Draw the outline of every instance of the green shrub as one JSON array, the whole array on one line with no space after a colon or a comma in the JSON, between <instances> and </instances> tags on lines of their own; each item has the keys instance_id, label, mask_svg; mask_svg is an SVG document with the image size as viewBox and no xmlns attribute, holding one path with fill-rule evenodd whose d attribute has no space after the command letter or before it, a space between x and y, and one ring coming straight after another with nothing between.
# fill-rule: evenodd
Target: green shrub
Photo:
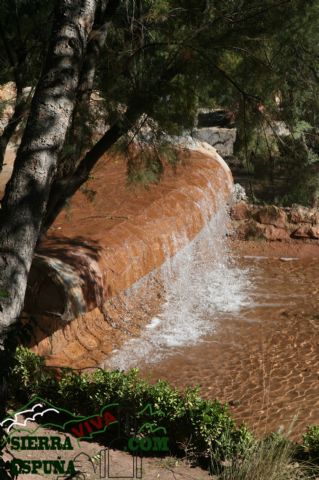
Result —
<instances>
[{"instance_id":1,"label":"green shrub","mask_svg":"<svg viewBox=\"0 0 319 480\"><path fill-rule=\"evenodd\" d=\"M305 450L309 455L311 459L318 461L319 459L319 426L309 426L306 432L303 436L303 446Z\"/></svg>"},{"instance_id":2,"label":"green shrub","mask_svg":"<svg viewBox=\"0 0 319 480\"><path fill-rule=\"evenodd\" d=\"M241 454L252 444L252 436L245 426L237 427L226 406L217 401L212 402L199 397L197 388L188 389L183 393L162 380L153 385L138 377L138 370L134 369L128 372L97 370L91 373L76 373L69 369L65 369L57 376L56 371L45 367L43 360L24 348L18 347L15 357L15 364L12 370L11 381L11 391L15 398L23 402L37 395L61 408L65 408L75 414L82 415L90 415L100 411L103 406L112 403L118 403L130 411L136 419L138 428L149 424L165 428L170 441L171 452L182 454L195 459L202 458L208 461L213 457L216 462ZM151 418L149 410L143 411L145 405L150 405L152 410ZM144 428L143 433L148 433Z\"/></svg>"},{"instance_id":3,"label":"green shrub","mask_svg":"<svg viewBox=\"0 0 319 480\"><path fill-rule=\"evenodd\" d=\"M219 480L308 480L317 478L318 473L318 469L308 463L300 461L296 462L295 457L297 445L278 434L273 434L268 437L257 442L244 452L243 456L235 458L231 462L225 463L219 470L216 478Z\"/></svg>"},{"instance_id":4,"label":"green shrub","mask_svg":"<svg viewBox=\"0 0 319 480\"><path fill-rule=\"evenodd\" d=\"M137 428L143 427L143 434L151 433L150 424L154 427L164 427L167 432L171 454L186 456L191 462L201 462L210 467L218 480L294 480L315 478L318 473L312 465L303 462L319 460L319 426L309 427L303 438L303 445L297 445L278 434L273 434L263 440L257 441L244 425L237 427L229 412L228 407L219 402L202 399L197 388L188 388L182 393L164 381L159 381L155 384L150 384L139 377L137 368L128 372L96 370L91 373L77 373L69 368L58 372L45 366L43 360L25 348L19 346L15 355L15 364L11 372L11 401L16 403L29 401L32 396L39 396L61 408L66 409L77 415L91 415L99 412L102 407L108 404L117 403L130 412L136 420ZM151 408L145 410L147 404Z\"/></svg>"}]
</instances>

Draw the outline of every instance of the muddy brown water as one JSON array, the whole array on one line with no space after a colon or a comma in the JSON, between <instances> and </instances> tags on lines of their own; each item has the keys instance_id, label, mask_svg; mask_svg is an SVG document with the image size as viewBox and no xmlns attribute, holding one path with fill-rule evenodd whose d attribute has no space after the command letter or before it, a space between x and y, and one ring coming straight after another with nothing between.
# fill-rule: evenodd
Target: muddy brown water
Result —
<instances>
[{"instance_id":1,"label":"muddy brown water","mask_svg":"<svg viewBox=\"0 0 319 480\"><path fill-rule=\"evenodd\" d=\"M232 254L238 266L249 269L253 287L251 293L251 303L236 313L219 315L214 332L204 337L198 344L191 346L175 347L166 358L157 363L140 365L142 375L152 380L164 379L176 386L183 388L190 385L200 384L201 395L207 398L230 402L232 414L239 422L243 421L259 435L279 430L289 434L293 438L298 438L309 424L319 424L319 257L291 259L259 255L246 255L233 250Z\"/></svg>"}]
</instances>

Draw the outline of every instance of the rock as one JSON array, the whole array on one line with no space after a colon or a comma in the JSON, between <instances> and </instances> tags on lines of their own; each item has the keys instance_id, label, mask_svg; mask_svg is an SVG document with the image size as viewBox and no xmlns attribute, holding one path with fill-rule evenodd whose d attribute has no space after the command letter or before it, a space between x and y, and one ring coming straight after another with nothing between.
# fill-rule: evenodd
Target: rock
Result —
<instances>
[{"instance_id":1,"label":"rock","mask_svg":"<svg viewBox=\"0 0 319 480\"><path fill-rule=\"evenodd\" d=\"M315 239L319 239L319 225L314 225L316 226L312 226L309 230L309 233L311 237L311 238Z\"/></svg>"},{"instance_id":2,"label":"rock","mask_svg":"<svg viewBox=\"0 0 319 480\"><path fill-rule=\"evenodd\" d=\"M272 136L279 137L286 137L290 135L291 133L287 126L284 122L280 121L274 121L266 128L265 132L267 136L274 137Z\"/></svg>"},{"instance_id":3,"label":"rock","mask_svg":"<svg viewBox=\"0 0 319 480\"><path fill-rule=\"evenodd\" d=\"M256 236L256 223L254 220L251 220L243 222L236 227L235 232L235 237L241 240L250 240L255 238Z\"/></svg>"},{"instance_id":4,"label":"rock","mask_svg":"<svg viewBox=\"0 0 319 480\"><path fill-rule=\"evenodd\" d=\"M235 204L231 209L230 215L233 220L240 221L248 219L250 215L251 211L248 204L246 202L242 201L240 202Z\"/></svg>"},{"instance_id":5,"label":"rock","mask_svg":"<svg viewBox=\"0 0 319 480\"><path fill-rule=\"evenodd\" d=\"M283 229L287 228L287 216L284 210L272 205L266 206L261 208L255 213L254 218L258 223L266 225L271 225Z\"/></svg>"},{"instance_id":6,"label":"rock","mask_svg":"<svg viewBox=\"0 0 319 480\"><path fill-rule=\"evenodd\" d=\"M232 201L235 203L242 201L246 202L247 200L247 196L244 188L241 184L237 183L235 184L234 184L232 196Z\"/></svg>"},{"instance_id":7,"label":"rock","mask_svg":"<svg viewBox=\"0 0 319 480\"><path fill-rule=\"evenodd\" d=\"M236 235L238 239L249 240L257 240L280 241L289 241L290 239L289 233L285 229L276 227L272 225L266 225L260 224L253 220L249 220L240 224L236 230Z\"/></svg>"},{"instance_id":8,"label":"rock","mask_svg":"<svg viewBox=\"0 0 319 480\"><path fill-rule=\"evenodd\" d=\"M293 238L304 239L311 238L310 229L309 225L303 225L299 227L291 234L292 239Z\"/></svg>"},{"instance_id":9,"label":"rock","mask_svg":"<svg viewBox=\"0 0 319 480\"><path fill-rule=\"evenodd\" d=\"M290 236L286 229L277 227L272 225L269 225L257 224L256 229L256 237L260 239L264 239L270 241L288 241L290 240Z\"/></svg>"},{"instance_id":10,"label":"rock","mask_svg":"<svg viewBox=\"0 0 319 480\"><path fill-rule=\"evenodd\" d=\"M161 266L166 259L188 244L200 231L206 223L219 209L218 198L229 201L233 186L231 172L226 164L211 146L194 142L192 150L186 142L187 152L181 148L181 153L187 160L186 165L177 166L178 175L171 167L166 169L159 183L147 189L141 186L127 189L127 162L124 156L117 155L104 157L96 168L94 176L90 182L90 188L100 193L94 203L79 190L72 199L71 218L65 211L61 213L47 236L38 248L29 277L28 290L26 297L25 314L36 318L34 347L40 355L61 355L68 358L69 365L76 366L82 365L82 361L92 361L109 347L109 341L105 348L102 340L120 330L117 326L116 309L112 306L121 292L128 290L139 280ZM123 331L131 332L133 325L128 326L123 324ZM113 297L108 309L104 307ZM130 298L136 297L130 293Z\"/></svg>"},{"instance_id":11,"label":"rock","mask_svg":"<svg viewBox=\"0 0 319 480\"><path fill-rule=\"evenodd\" d=\"M237 130L234 128L231 129L214 127L209 127L207 128L198 128L193 130L192 135L197 139L205 142L214 147L221 156L229 156L233 155L234 148L234 144L236 140Z\"/></svg>"},{"instance_id":12,"label":"rock","mask_svg":"<svg viewBox=\"0 0 319 480\"><path fill-rule=\"evenodd\" d=\"M289 222L294 224L305 223L309 223L313 225L315 224L319 224L319 211L316 209L310 209L305 207L299 206L291 208L291 209L288 215Z\"/></svg>"}]
</instances>

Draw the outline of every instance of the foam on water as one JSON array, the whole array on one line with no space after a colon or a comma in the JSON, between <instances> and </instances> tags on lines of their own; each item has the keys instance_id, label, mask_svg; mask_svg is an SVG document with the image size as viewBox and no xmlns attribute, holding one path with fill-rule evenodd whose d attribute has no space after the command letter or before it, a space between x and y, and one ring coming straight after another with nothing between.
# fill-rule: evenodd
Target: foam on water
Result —
<instances>
[{"instance_id":1,"label":"foam on water","mask_svg":"<svg viewBox=\"0 0 319 480\"><path fill-rule=\"evenodd\" d=\"M152 319L139 338L131 339L121 349L114 353L109 362L105 363L104 367L126 369L137 366L144 362L156 362L165 356L176 353L176 348L195 344L203 340L204 336L214 331L217 321L224 313L232 314L237 313L243 308L251 303L250 293L251 287L248 270L236 267L229 256L225 243L226 227L228 220L225 206L221 206L216 214L193 241L189 242L184 233L173 239L176 246L187 243L187 246L165 262L160 270L165 292L165 300L160 313ZM203 215L209 217L209 209L205 203L200 206Z\"/></svg>"}]
</instances>

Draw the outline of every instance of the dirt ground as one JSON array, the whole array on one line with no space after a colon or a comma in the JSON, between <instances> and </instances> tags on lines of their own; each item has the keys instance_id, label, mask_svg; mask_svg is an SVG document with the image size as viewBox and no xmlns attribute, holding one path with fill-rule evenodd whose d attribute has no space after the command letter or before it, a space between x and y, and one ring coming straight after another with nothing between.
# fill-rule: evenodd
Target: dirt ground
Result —
<instances>
[{"instance_id":1,"label":"dirt ground","mask_svg":"<svg viewBox=\"0 0 319 480\"><path fill-rule=\"evenodd\" d=\"M177 459L173 457L157 458L144 458L134 457L130 454L119 450L108 450L102 445L98 443L82 441L78 444L77 440L72 436L44 428L34 423L35 428L38 427L36 435L46 437L59 436L64 443L67 435L70 439L73 449L60 451L54 450L50 451L36 450L13 450L9 447L5 449L4 458L5 461L12 461L13 459L34 460L44 461L45 460L57 460L60 456L60 459L65 461L65 465L68 465L70 461L74 461L74 467L79 472L78 476L72 478L92 480L97 480L101 478L115 478L119 479L130 478L139 478L145 480L205 480L211 478L208 472L198 467L194 468L189 465L186 460ZM22 480L38 480L45 477L49 480L67 478L65 475L49 474L45 475L40 468L37 474L21 474L18 478Z\"/></svg>"}]
</instances>

